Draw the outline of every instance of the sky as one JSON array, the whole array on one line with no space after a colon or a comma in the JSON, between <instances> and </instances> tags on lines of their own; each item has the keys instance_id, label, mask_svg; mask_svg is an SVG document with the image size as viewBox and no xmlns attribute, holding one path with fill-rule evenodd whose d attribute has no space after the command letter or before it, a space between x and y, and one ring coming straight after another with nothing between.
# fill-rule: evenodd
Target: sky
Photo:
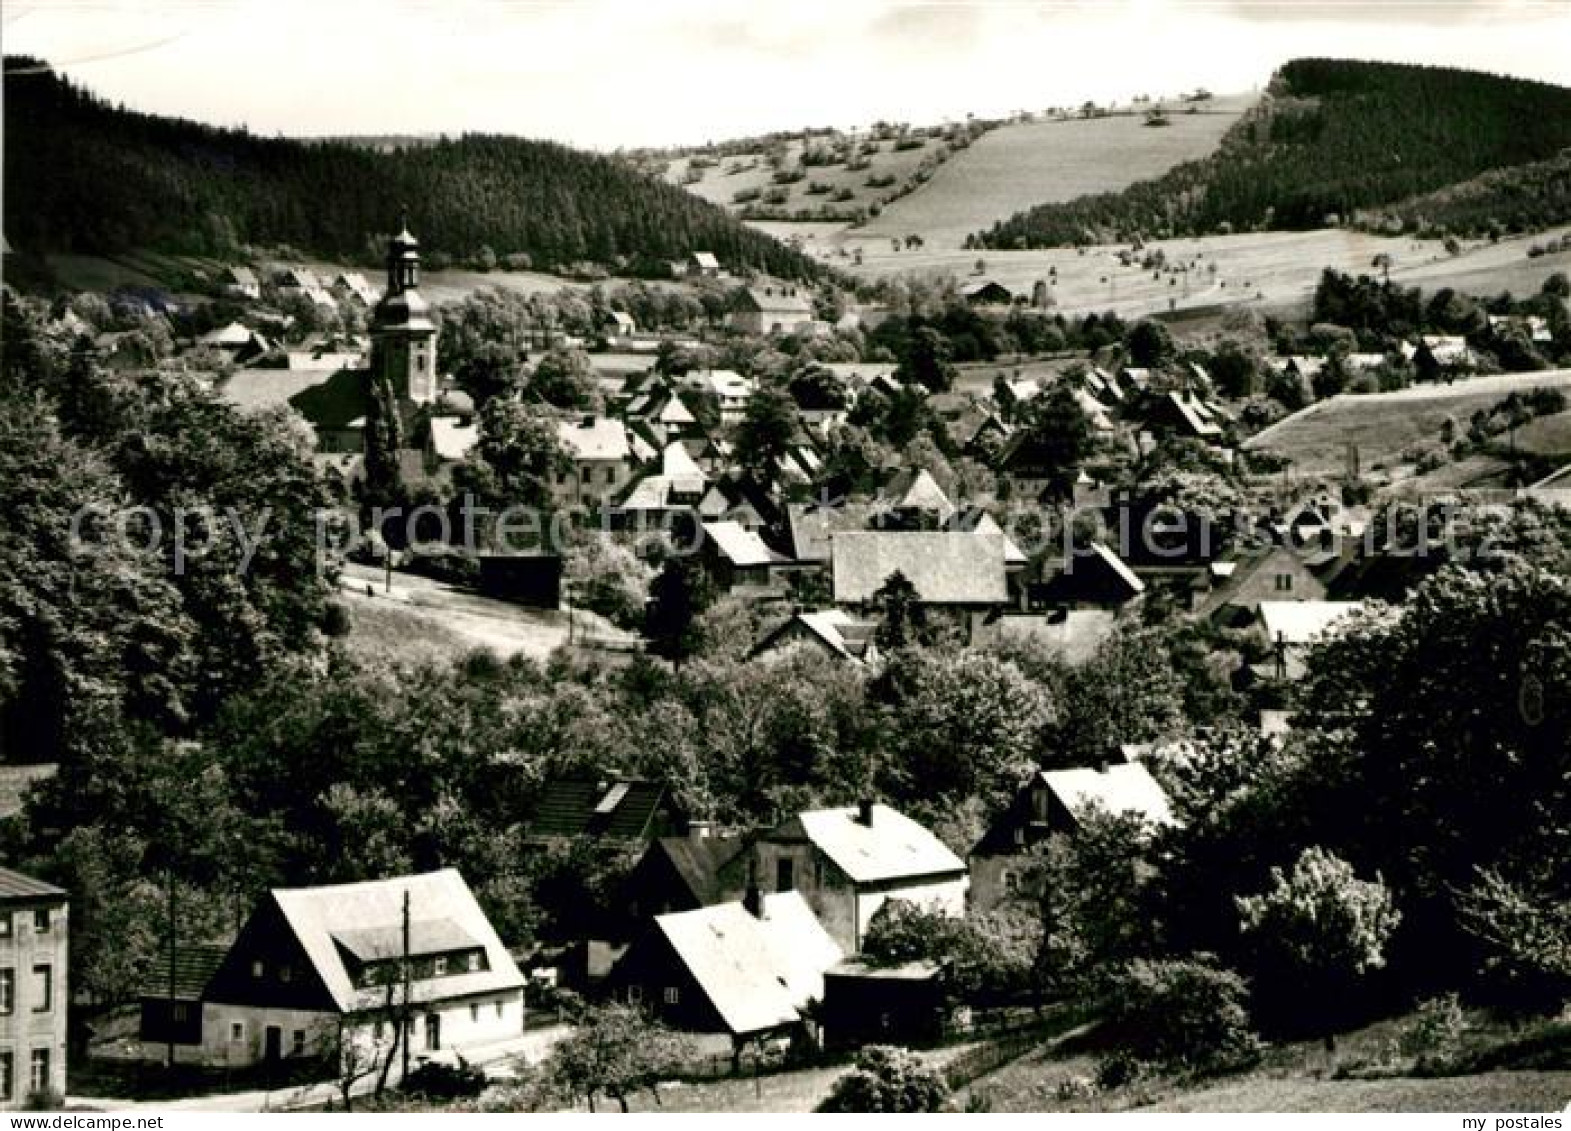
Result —
<instances>
[{"instance_id":1,"label":"sky","mask_svg":"<svg viewBox=\"0 0 1571 1131\"><path fill-rule=\"evenodd\" d=\"M858 127L879 119L923 124L1149 94L1159 97L1204 86L1219 94L1255 89L1287 58L1316 55L1446 64L1571 84L1571 0L988 0L906 3L895 0L15 0L0 0L0 39L6 53L43 57L91 91L138 109L289 135L512 133L602 149L694 143L806 126Z\"/></svg>"}]
</instances>

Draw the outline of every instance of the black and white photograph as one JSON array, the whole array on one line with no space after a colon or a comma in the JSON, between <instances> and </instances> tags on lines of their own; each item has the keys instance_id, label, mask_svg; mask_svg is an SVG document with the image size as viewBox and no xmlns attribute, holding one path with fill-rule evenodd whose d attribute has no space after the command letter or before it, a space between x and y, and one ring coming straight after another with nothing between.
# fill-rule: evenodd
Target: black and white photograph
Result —
<instances>
[{"instance_id":1,"label":"black and white photograph","mask_svg":"<svg viewBox=\"0 0 1571 1131\"><path fill-rule=\"evenodd\" d=\"M13 1128L179 1131L266 1113L430 1121L463 1114L906 1113L1105 1115L1381 1113L1456 1131L1567 1131L1571 1090L1571 0L1 0L0 292L0 1121Z\"/></svg>"}]
</instances>

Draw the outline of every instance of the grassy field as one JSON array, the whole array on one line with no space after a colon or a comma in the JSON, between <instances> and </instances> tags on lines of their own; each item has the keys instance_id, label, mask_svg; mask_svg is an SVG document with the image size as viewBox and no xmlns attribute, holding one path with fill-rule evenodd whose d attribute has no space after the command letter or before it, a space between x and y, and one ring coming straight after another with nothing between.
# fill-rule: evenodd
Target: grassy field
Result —
<instances>
[{"instance_id":1,"label":"grassy field","mask_svg":"<svg viewBox=\"0 0 1571 1131\"><path fill-rule=\"evenodd\" d=\"M1543 1112L1564 1110L1571 1099L1571 1071L1564 1067L1565 1048L1547 1057L1554 1064L1547 1069L1525 1053L1515 1061L1523 1067L1441 1077L1385 1076L1366 1078L1354 1068L1382 1058L1408 1022L1398 1017L1337 1038L1335 1051L1327 1052L1319 1041L1271 1046L1256 1069L1238 1076L1189 1084L1158 1078L1087 1099L1069 1101L1060 1097L1059 1088L1066 1080L1093 1078L1096 1064L1092 1056L1050 1046L1014 1061L972 1085L957 1098L961 1105L971 1099L999 1112L1043 1112L1061 1110L1209 1112ZM1497 1049L1516 1037L1506 1028L1474 1017L1472 1030L1462 1038L1468 1052Z\"/></svg>"},{"instance_id":2,"label":"grassy field","mask_svg":"<svg viewBox=\"0 0 1571 1131\"><path fill-rule=\"evenodd\" d=\"M1066 201L1082 195L1119 190L1136 181L1155 177L1177 164L1205 156L1215 149L1223 134L1255 99L1251 94L1213 100L1196 114L1174 113L1167 128L1146 127L1142 115L1121 115L1090 119L1049 120L1008 125L992 131L940 167L924 186L887 206L879 216L855 232L855 239L874 241L918 232L935 251L959 249L968 235L1040 203Z\"/></svg>"},{"instance_id":3,"label":"grassy field","mask_svg":"<svg viewBox=\"0 0 1571 1131\"><path fill-rule=\"evenodd\" d=\"M1464 427L1474 411L1491 408L1513 390L1525 391L1539 387L1571 388L1571 369L1533 373L1482 377L1448 386L1417 386L1394 393L1335 397L1306 408L1252 437L1244 446L1247 450L1271 452L1291 459L1293 473L1305 476L1336 474L1344 468L1347 444L1357 444L1362 466L1367 472L1382 464L1389 469L1400 461L1402 451L1409 446L1437 441L1442 423L1448 416ZM1546 435L1554 428L1564 435L1567 425L1558 417L1544 421Z\"/></svg>"}]
</instances>

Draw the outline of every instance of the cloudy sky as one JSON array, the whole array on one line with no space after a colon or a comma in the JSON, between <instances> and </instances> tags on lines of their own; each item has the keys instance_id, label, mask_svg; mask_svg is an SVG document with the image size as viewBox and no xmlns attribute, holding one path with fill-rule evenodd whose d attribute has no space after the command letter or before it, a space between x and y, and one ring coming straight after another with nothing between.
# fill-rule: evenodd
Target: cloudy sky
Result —
<instances>
[{"instance_id":1,"label":"cloudy sky","mask_svg":"<svg viewBox=\"0 0 1571 1131\"><path fill-rule=\"evenodd\" d=\"M508 132L603 148L699 141L808 125L853 126L884 118L918 122L1207 87L1219 93L1252 89L1293 55L1323 55L1444 63L1571 84L1571 0L982 0L915 4L878 0L3 0L4 51L44 57L91 89L136 108L286 134Z\"/></svg>"}]
</instances>

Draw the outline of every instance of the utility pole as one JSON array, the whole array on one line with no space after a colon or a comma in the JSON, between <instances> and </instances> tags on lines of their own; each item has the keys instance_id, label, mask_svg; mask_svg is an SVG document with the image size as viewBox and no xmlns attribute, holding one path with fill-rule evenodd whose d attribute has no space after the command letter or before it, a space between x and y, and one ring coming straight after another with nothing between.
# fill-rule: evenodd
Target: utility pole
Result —
<instances>
[{"instance_id":1,"label":"utility pole","mask_svg":"<svg viewBox=\"0 0 1571 1131\"><path fill-rule=\"evenodd\" d=\"M166 1060L167 1066L172 1070L175 1064L176 1046L174 1025L176 1009L176 954L177 950L176 933L177 928L175 883L172 869L166 869L167 900L167 930L168 934L167 957L169 962L167 985L169 1002L166 1033L167 1037Z\"/></svg>"},{"instance_id":2,"label":"utility pole","mask_svg":"<svg viewBox=\"0 0 1571 1131\"><path fill-rule=\"evenodd\" d=\"M405 889L402 899L402 920L401 924L402 946L401 972L403 989L403 1010L399 1022L404 1028L402 1043L401 1080L406 1079L409 1073L410 1050L409 1046L412 1035L410 950L410 895Z\"/></svg>"}]
</instances>

